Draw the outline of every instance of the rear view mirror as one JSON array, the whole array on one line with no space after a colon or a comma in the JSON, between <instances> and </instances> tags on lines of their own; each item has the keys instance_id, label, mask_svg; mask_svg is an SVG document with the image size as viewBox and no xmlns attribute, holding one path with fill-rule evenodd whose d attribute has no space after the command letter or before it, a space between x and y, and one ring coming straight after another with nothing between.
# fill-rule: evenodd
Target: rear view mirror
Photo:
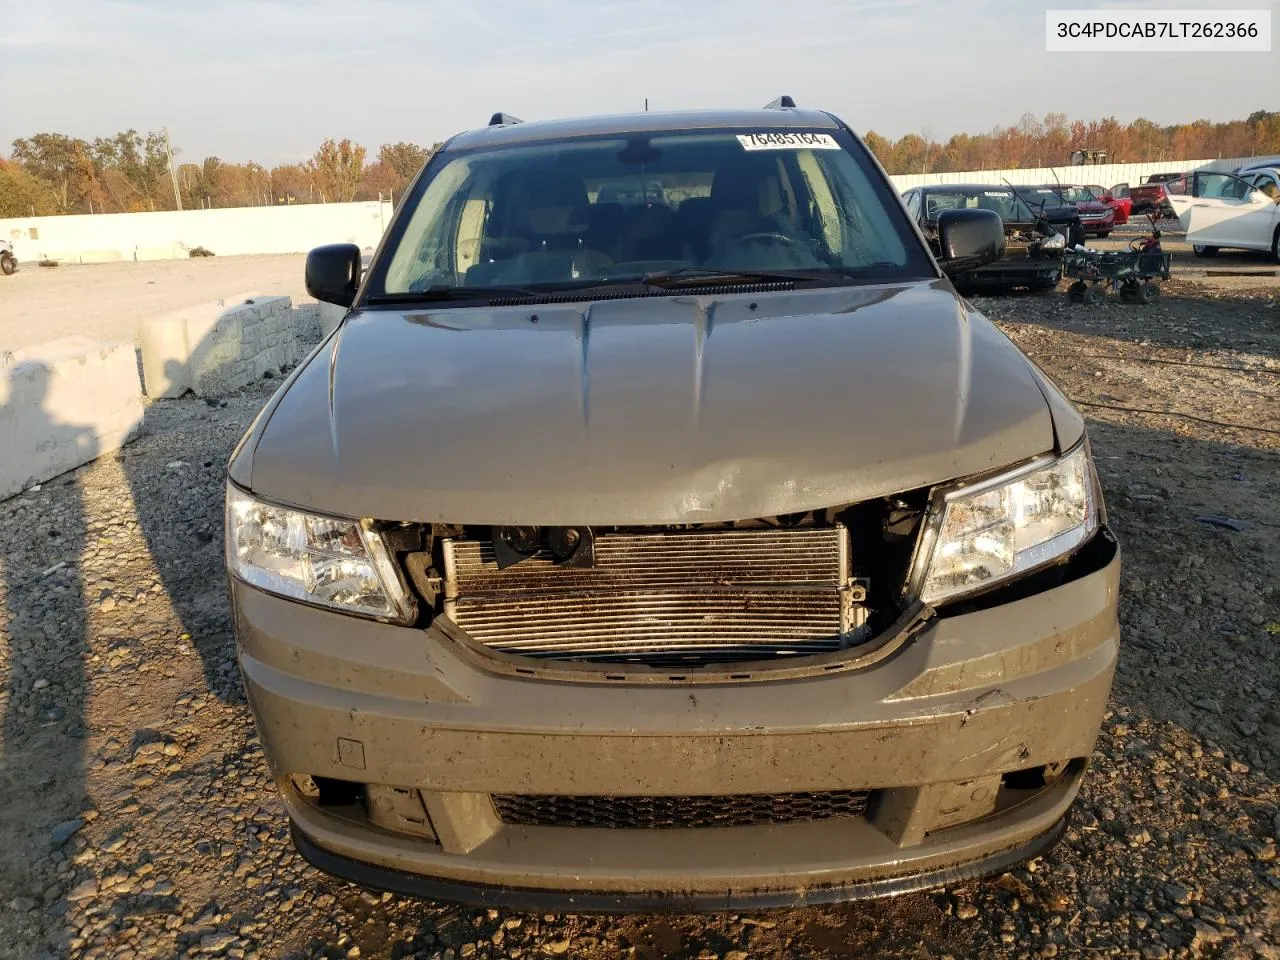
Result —
<instances>
[{"instance_id":1,"label":"rear view mirror","mask_svg":"<svg viewBox=\"0 0 1280 960\"><path fill-rule=\"evenodd\" d=\"M361 250L357 245L344 243L327 245L312 249L307 256L305 267L305 283L308 294L321 301L347 307L352 305L361 276L362 266Z\"/></svg>"},{"instance_id":2,"label":"rear view mirror","mask_svg":"<svg viewBox=\"0 0 1280 960\"><path fill-rule=\"evenodd\" d=\"M1005 236L1003 222L999 214L991 210L977 209L956 209L942 212L938 218L939 264L949 274L971 270L999 259L1005 253Z\"/></svg>"}]
</instances>

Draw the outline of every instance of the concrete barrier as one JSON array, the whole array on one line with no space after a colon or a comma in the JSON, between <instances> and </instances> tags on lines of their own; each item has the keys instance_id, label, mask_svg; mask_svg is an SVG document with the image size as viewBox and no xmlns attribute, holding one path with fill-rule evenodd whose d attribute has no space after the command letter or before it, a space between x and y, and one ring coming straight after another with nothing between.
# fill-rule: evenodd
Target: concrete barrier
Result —
<instances>
[{"instance_id":1,"label":"concrete barrier","mask_svg":"<svg viewBox=\"0 0 1280 960\"><path fill-rule=\"evenodd\" d=\"M193 307L145 322L140 329L143 374L147 395L153 399L178 397L189 390L202 397L224 396L297 362L319 335L319 311L310 303L294 311L289 296L242 296Z\"/></svg>"},{"instance_id":2,"label":"concrete barrier","mask_svg":"<svg viewBox=\"0 0 1280 960\"><path fill-rule=\"evenodd\" d=\"M128 344L109 344L82 337L69 337L0 355L0 499L4 499L121 447L138 433L143 420L143 403L134 348Z\"/></svg>"},{"instance_id":3,"label":"concrete barrier","mask_svg":"<svg viewBox=\"0 0 1280 960\"><path fill-rule=\"evenodd\" d=\"M319 302L318 306L320 330L321 335L326 336L336 329L348 311L348 308L324 302Z\"/></svg>"}]
</instances>

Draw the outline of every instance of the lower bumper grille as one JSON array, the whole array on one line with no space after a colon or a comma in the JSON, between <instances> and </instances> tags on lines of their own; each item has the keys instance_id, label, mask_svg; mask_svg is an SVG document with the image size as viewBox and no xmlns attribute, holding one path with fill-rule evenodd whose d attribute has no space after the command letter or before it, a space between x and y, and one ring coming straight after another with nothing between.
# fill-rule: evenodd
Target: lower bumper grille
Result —
<instances>
[{"instance_id":1,"label":"lower bumper grille","mask_svg":"<svg viewBox=\"0 0 1280 960\"><path fill-rule=\"evenodd\" d=\"M661 829L746 826L818 821L841 817L860 817L866 812L869 791L828 791L824 792L714 796L630 796L493 795L492 799L501 821L512 825L626 829Z\"/></svg>"},{"instance_id":2,"label":"lower bumper grille","mask_svg":"<svg viewBox=\"0 0 1280 960\"><path fill-rule=\"evenodd\" d=\"M593 564L588 567L559 566L547 550L500 570L490 541L458 539L445 541L446 613L470 636L496 651L538 658L665 665L751 660L820 653L851 645L865 620L865 588L849 579L848 537L844 526L826 528L778 529L606 534L593 539Z\"/></svg>"}]
</instances>

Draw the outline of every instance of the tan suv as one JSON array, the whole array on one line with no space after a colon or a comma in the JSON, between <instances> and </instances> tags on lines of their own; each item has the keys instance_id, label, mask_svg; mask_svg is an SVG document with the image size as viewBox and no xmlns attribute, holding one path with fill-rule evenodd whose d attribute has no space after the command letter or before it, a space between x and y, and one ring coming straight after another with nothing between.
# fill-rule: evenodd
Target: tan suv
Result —
<instances>
[{"instance_id":1,"label":"tan suv","mask_svg":"<svg viewBox=\"0 0 1280 960\"><path fill-rule=\"evenodd\" d=\"M363 276L355 246L317 248L307 259L308 290L351 311L270 400L230 459L227 497L227 554L242 676L301 853L324 870L377 887L438 898L539 909L720 909L829 901L902 892L1006 869L1059 838L1095 742L1117 659L1118 545L1107 528L1081 416L1046 377L955 290L945 276L1000 257L1004 235L997 213L958 209L939 217L936 260L868 150L839 119L783 104L760 110L523 123L505 117L451 140L425 164ZM611 204L602 183L649 182L660 203Z\"/></svg>"}]
</instances>

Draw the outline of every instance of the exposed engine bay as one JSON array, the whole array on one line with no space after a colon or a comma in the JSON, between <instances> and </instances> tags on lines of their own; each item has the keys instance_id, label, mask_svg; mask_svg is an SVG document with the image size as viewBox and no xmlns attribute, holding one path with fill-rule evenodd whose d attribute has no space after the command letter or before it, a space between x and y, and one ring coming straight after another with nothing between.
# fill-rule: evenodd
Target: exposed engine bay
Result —
<instances>
[{"instance_id":1,"label":"exposed engine bay","mask_svg":"<svg viewBox=\"0 0 1280 960\"><path fill-rule=\"evenodd\" d=\"M898 616L915 540L927 503L927 490L891 498L795 514L725 523L631 527L574 527L406 525L385 532L423 609L423 624L443 616L474 641L495 652L540 659L656 665L720 663L797 657L855 647L869 640Z\"/></svg>"}]
</instances>

